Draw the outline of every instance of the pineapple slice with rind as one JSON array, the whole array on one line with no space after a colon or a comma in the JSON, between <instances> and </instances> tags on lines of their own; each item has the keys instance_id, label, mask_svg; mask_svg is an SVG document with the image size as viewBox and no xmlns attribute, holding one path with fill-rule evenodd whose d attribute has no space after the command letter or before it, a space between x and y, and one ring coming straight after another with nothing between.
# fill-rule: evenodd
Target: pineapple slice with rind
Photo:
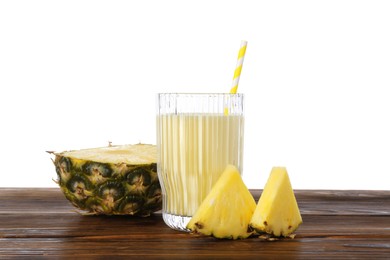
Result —
<instances>
[{"instance_id":1,"label":"pineapple slice with rind","mask_svg":"<svg viewBox=\"0 0 390 260\"><path fill-rule=\"evenodd\" d=\"M194 215L186 227L193 232L225 239L237 239L246 238L253 233L247 228L256 206L256 202L244 183L236 167L232 165L228 165L209 193L203 201Z\"/></svg>"},{"instance_id":2,"label":"pineapple slice with rind","mask_svg":"<svg viewBox=\"0 0 390 260\"><path fill-rule=\"evenodd\" d=\"M267 233L277 237L281 236L286 237L290 237L291 235L298 227L302 223L302 219L286 168L282 167L274 167L271 172L257 205L254 213L250 222L250 227L260 233Z\"/></svg>"},{"instance_id":3,"label":"pineapple slice with rind","mask_svg":"<svg viewBox=\"0 0 390 260\"><path fill-rule=\"evenodd\" d=\"M161 189L157 174L157 149L155 145L139 144L134 145L121 145L61 152L57 153L52 152L55 156L54 162L58 178L56 182L58 183L65 196L73 205L89 214L124 215L132 215L147 216L156 211L161 210L162 204Z\"/></svg>"}]
</instances>

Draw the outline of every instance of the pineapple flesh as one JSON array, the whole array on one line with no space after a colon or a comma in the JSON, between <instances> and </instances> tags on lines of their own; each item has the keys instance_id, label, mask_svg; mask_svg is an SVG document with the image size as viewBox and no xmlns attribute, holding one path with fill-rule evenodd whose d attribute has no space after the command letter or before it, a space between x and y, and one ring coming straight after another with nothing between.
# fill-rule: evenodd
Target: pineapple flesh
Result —
<instances>
[{"instance_id":1,"label":"pineapple flesh","mask_svg":"<svg viewBox=\"0 0 390 260\"><path fill-rule=\"evenodd\" d=\"M254 213L250 222L250 227L259 233L267 233L273 236L278 237L282 236L286 237L290 236L298 227L302 223L302 219L286 168L282 167L274 167L271 172L257 205Z\"/></svg>"},{"instance_id":2,"label":"pineapple flesh","mask_svg":"<svg viewBox=\"0 0 390 260\"><path fill-rule=\"evenodd\" d=\"M123 215L132 215L147 216L156 211L160 210L162 206L161 193L161 189L157 175L157 151L155 145L140 144L132 145L112 146L54 153L55 157L53 161L56 168L57 176L57 181L66 198L76 207L90 214Z\"/></svg>"},{"instance_id":3,"label":"pineapple flesh","mask_svg":"<svg viewBox=\"0 0 390 260\"><path fill-rule=\"evenodd\" d=\"M239 239L246 238L252 234L248 229L248 225L256 206L256 202L244 183L236 167L232 165L228 165L216 183L212 188L210 192L203 201L194 215L186 227L194 233L198 233L209 236L213 236L217 238L232 239Z\"/></svg>"}]
</instances>

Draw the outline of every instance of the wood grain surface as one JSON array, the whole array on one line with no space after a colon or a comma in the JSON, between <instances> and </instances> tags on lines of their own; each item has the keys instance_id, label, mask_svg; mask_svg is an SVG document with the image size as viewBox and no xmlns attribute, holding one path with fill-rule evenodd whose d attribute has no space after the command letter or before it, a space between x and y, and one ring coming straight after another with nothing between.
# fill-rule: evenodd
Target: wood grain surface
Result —
<instances>
[{"instance_id":1,"label":"wood grain surface","mask_svg":"<svg viewBox=\"0 0 390 260\"><path fill-rule=\"evenodd\" d=\"M147 218L124 216L81 216L64 197L59 189L53 188L48 189L26 188L22 189L0 188L0 259L78 258L83 259L99 258L154 259L173 258L184 259L225 259L229 258L242 259L390 259L390 191L357 191L299 190L295 192L304 222L297 231L295 239L283 239L275 241L265 241L257 237L241 240L220 240L210 237L204 237L176 231L166 227L159 213ZM262 192L253 189L252 193L257 200Z\"/></svg>"}]
</instances>

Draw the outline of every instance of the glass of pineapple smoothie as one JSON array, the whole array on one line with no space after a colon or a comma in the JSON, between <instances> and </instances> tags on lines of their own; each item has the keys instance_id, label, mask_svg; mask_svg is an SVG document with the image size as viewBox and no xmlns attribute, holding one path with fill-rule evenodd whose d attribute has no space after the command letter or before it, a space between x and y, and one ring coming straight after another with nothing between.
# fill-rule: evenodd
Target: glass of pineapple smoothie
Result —
<instances>
[{"instance_id":1,"label":"glass of pineapple smoothie","mask_svg":"<svg viewBox=\"0 0 390 260\"><path fill-rule=\"evenodd\" d=\"M162 188L163 202L163 208L162 212L165 223L170 227L177 230L187 231L186 226L189 221L220 175L228 164L234 164L242 173L243 161L243 147L244 127L243 94L205 93L162 93L157 95L157 138L158 160L158 176Z\"/></svg>"}]
</instances>

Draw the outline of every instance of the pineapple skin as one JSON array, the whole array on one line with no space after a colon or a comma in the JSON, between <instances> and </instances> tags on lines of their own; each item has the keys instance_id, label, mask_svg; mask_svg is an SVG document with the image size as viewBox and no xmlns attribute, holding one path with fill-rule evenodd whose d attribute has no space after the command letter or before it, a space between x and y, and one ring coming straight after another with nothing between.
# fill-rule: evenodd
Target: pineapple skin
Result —
<instances>
[{"instance_id":1,"label":"pineapple skin","mask_svg":"<svg viewBox=\"0 0 390 260\"><path fill-rule=\"evenodd\" d=\"M274 167L271 171L271 173L259 200L254 213L250 222L250 227L259 233L267 233L276 237L289 237L299 226L302 222L302 218L299 209L290 181L286 168L282 167Z\"/></svg>"},{"instance_id":2,"label":"pineapple skin","mask_svg":"<svg viewBox=\"0 0 390 260\"><path fill-rule=\"evenodd\" d=\"M125 215L148 216L152 213L161 209L162 205L161 189L157 175L157 165L155 162L143 164L137 164L100 162L93 160L86 160L72 157L70 153L64 152L62 153L54 153L55 157L53 161L56 169L57 177L56 183L58 183L66 198L76 207L82 210L87 214L96 215L102 214L107 215ZM99 148L94 149L89 149L99 153Z\"/></svg>"},{"instance_id":3,"label":"pineapple skin","mask_svg":"<svg viewBox=\"0 0 390 260\"><path fill-rule=\"evenodd\" d=\"M192 232L221 239L243 239L249 237L253 232L248 229L248 225L256 206L256 202L244 183L236 167L232 165L228 165L218 180L204 200L186 227Z\"/></svg>"}]
</instances>

